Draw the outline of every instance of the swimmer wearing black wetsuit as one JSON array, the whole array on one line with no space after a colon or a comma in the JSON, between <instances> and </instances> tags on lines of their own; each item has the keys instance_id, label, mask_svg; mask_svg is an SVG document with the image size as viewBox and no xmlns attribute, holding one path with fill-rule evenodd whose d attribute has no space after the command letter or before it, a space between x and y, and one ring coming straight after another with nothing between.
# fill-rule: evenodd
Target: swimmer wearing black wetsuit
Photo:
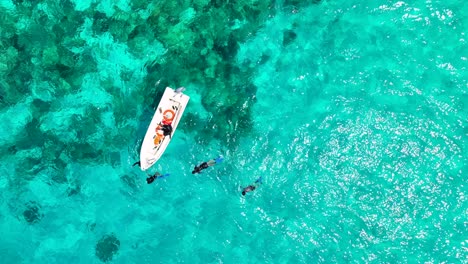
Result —
<instances>
[{"instance_id":1,"label":"swimmer wearing black wetsuit","mask_svg":"<svg viewBox=\"0 0 468 264\"><path fill-rule=\"evenodd\" d=\"M262 182L262 177L259 177L254 183L244 188L243 187L242 194L244 197L248 191L249 192L250 192L255 190Z\"/></svg>"},{"instance_id":2,"label":"swimmer wearing black wetsuit","mask_svg":"<svg viewBox=\"0 0 468 264\"><path fill-rule=\"evenodd\" d=\"M148 184L152 184L150 183L154 182L154 180L158 179L162 179L167 177L171 175L170 174L166 174L162 175L158 172L155 173L155 174L151 176L152 175L147 175L150 176L146 179L147 183Z\"/></svg>"},{"instance_id":3,"label":"swimmer wearing black wetsuit","mask_svg":"<svg viewBox=\"0 0 468 264\"><path fill-rule=\"evenodd\" d=\"M195 166L194 171L193 169L192 174L200 173L202 170L215 165L215 164L219 163L223 161L223 157L221 155L220 157L213 159L209 160L208 162L204 162L201 164L197 166Z\"/></svg>"}]
</instances>

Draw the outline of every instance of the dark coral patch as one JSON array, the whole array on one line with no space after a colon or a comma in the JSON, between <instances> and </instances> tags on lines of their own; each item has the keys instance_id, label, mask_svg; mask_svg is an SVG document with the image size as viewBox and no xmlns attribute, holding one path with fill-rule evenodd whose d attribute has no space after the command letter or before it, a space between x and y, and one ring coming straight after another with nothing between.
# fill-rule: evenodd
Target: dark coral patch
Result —
<instances>
[{"instance_id":1,"label":"dark coral patch","mask_svg":"<svg viewBox=\"0 0 468 264\"><path fill-rule=\"evenodd\" d=\"M113 233L109 235L104 235L98 242L96 245L96 250L95 254L101 261L106 262L111 261L113 257L118 251L120 247L120 242Z\"/></svg>"},{"instance_id":2,"label":"dark coral patch","mask_svg":"<svg viewBox=\"0 0 468 264\"><path fill-rule=\"evenodd\" d=\"M28 202L30 203L26 204L26 208L23 213L23 216L26 221L30 224L33 224L38 222L42 219L43 215L40 211L40 207L37 203L33 202Z\"/></svg>"},{"instance_id":3,"label":"dark coral patch","mask_svg":"<svg viewBox=\"0 0 468 264\"><path fill-rule=\"evenodd\" d=\"M285 30L287 31L283 32L283 46L286 46L293 42L296 39L297 35L293 30Z\"/></svg>"},{"instance_id":4,"label":"dark coral patch","mask_svg":"<svg viewBox=\"0 0 468 264\"><path fill-rule=\"evenodd\" d=\"M124 175L120 177L120 178L126 185L127 186L134 191L136 191L138 188L137 177L128 175Z\"/></svg>"},{"instance_id":5,"label":"dark coral patch","mask_svg":"<svg viewBox=\"0 0 468 264\"><path fill-rule=\"evenodd\" d=\"M67 189L67 195L70 196L76 195L80 193L81 189L81 185L77 184L72 184L74 185L70 185Z\"/></svg>"}]
</instances>

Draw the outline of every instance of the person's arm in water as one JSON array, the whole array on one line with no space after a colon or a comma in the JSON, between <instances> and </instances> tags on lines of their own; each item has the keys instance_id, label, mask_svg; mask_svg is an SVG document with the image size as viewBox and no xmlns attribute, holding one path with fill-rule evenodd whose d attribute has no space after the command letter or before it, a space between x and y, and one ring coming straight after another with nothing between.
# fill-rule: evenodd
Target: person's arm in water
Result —
<instances>
[{"instance_id":1,"label":"person's arm in water","mask_svg":"<svg viewBox=\"0 0 468 264\"><path fill-rule=\"evenodd\" d=\"M139 165L137 166L141 167L141 163L142 162L139 161L135 162L132 166L132 167L136 165Z\"/></svg>"}]
</instances>

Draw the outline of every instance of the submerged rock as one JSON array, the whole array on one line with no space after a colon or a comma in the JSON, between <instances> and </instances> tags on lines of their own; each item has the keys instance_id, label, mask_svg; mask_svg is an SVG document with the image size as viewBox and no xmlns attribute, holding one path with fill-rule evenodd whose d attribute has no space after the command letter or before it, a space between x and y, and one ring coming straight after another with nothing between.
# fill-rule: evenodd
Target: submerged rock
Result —
<instances>
[{"instance_id":1,"label":"submerged rock","mask_svg":"<svg viewBox=\"0 0 468 264\"><path fill-rule=\"evenodd\" d=\"M38 222L42 219L43 215L40 211L40 207L37 203L33 202L28 202L30 203L26 204L26 208L23 213L23 216L26 221L30 224L33 224Z\"/></svg>"},{"instance_id":2,"label":"submerged rock","mask_svg":"<svg viewBox=\"0 0 468 264\"><path fill-rule=\"evenodd\" d=\"M81 190L81 185L80 185L77 183L70 185L67 189L67 194L69 197L75 195L80 194Z\"/></svg>"},{"instance_id":3,"label":"submerged rock","mask_svg":"<svg viewBox=\"0 0 468 264\"><path fill-rule=\"evenodd\" d=\"M129 175L124 175L119 178L125 183L126 187L127 185L131 190L136 191L138 188L137 178L134 174L133 176Z\"/></svg>"},{"instance_id":4,"label":"submerged rock","mask_svg":"<svg viewBox=\"0 0 468 264\"><path fill-rule=\"evenodd\" d=\"M120 246L120 242L113 233L109 235L105 235L100 239L96 245L96 250L95 254L101 261L106 262L111 261L113 257L118 251Z\"/></svg>"},{"instance_id":5,"label":"submerged rock","mask_svg":"<svg viewBox=\"0 0 468 264\"><path fill-rule=\"evenodd\" d=\"M283 46L286 46L293 42L296 39L297 35L293 30L287 30L283 32Z\"/></svg>"}]
</instances>

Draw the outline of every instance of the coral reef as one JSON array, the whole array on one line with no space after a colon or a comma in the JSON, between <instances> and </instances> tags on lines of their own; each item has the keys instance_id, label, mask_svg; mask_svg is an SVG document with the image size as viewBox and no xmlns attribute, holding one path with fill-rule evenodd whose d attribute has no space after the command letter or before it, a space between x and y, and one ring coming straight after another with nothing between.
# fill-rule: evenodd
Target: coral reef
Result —
<instances>
[{"instance_id":1,"label":"coral reef","mask_svg":"<svg viewBox=\"0 0 468 264\"><path fill-rule=\"evenodd\" d=\"M17 157L24 162L15 169L27 179L32 179L41 171L53 166L57 170L49 176L56 183L67 183L66 178L63 174L66 166L70 161L82 163L104 163L110 159L106 153L113 153L125 147L134 137L138 124L135 118L142 115L145 109L156 104L158 95L165 86L193 85L202 98L201 102L206 111L216 115L215 119L206 120L195 113L188 113L179 129L193 132L195 137L206 143L215 138L229 147L235 147L243 136L249 133L252 126L251 107L255 102L256 86L252 83L255 65L239 65L236 60L239 44L249 39L276 10L275 1L246 1L232 2L199 0L195 1L133 1L131 5L116 3L79 2L71 0L59 1L46 0L41 2L24 0L7 6L0 6L3 15L0 33L0 118L5 125L0 131L0 142L6 147L0 152L5 153L13 151L26 155ZM39 156L31 158L26 150L36 148L42 149ZM285 42L294 40L294 33L285 33ZM120 161L114 154L112 165L117 166ZM8 120L12 113L16 113L16 120Z\"/></svg>"},{"instance_id":2,"label":"coral reef","mask_svg":"<svg viewBox=\"0 0 468 264\"><path fill-rule=\"evenodd\" d=\"M111 234L105 235L97 242L95 250L95 255L103 262L108 262L112 260L114 255L117 253L120 247L120 241L116 238L115 234Z\"/></svg>"},{"instance_id":3,"label":"coral reef","mask_svg":"<svg viewBox=\"0 0 468 264\"><path fill-rule=\"evenodd\" d=\"M30 202L26 204L26 208L23 213L23 216L26 221L30 224L34 224L38 222L42 219L43 216L40 210L40 206L35 202Z\"/></svg>"}]
</instances>

